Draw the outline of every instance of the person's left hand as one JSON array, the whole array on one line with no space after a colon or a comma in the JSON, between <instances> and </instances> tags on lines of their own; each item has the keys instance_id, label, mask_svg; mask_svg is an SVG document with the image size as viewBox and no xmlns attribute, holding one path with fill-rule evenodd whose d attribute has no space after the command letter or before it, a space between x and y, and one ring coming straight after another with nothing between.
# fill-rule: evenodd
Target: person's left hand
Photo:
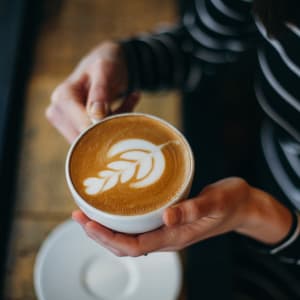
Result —
<instances>
[{"instance_id":1,"label":"person's left hand","mask_svg":"<svg viewBox=\"0 0 300 300\"><path fill-rule=\"evenodd\" d=\"M115 232L91 220L80 211L75 211L72 216L74 220L81 224L88 236L111 251L118 256L138 256L155 251L169 251L178 250L197 242L229 231L236 230L245 226L248 219L250 198L249 195L250 187L244 180L237 178L228 178L219 181L206 187L197 197L181 202L176 205L166 209L163 215L164 226L154 231L136 235L131 235Z\"/></svg>"}]
</instances>

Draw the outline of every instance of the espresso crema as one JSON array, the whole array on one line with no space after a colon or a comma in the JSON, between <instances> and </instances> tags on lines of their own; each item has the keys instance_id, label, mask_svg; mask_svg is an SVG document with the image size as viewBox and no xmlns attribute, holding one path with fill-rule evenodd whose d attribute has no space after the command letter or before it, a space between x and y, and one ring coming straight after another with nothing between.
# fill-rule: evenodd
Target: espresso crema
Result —
<instances>
[{"instance_id":1,"label":"espresso crema","mask_svg":"<svg viewBox=\"0 0 300 300\"><path fill-rule=\"evenodd\" d=\"M132 114L106 120L88 130L78 141L71 155L69 168L71 180L76 190L83 199L91 205L100 210L108 213L120 215L137 215L144 214L162 207L181 192L191 171L190 155L186 141L171 127L158 119L149 117L144 115Z\"/></svg>"}]
</instances>

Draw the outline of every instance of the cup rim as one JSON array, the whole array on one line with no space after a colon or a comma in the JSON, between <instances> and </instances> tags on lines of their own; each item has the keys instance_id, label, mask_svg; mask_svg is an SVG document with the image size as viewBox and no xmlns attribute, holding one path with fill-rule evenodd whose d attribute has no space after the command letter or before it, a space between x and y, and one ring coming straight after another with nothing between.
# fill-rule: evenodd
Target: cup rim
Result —
<instances>
[{"instance_id":1,"label":"cup rim","mask_svg":"<svg viewBox=\"0 0 300 300\"><path fill-rule=\"evenodd\" d=\"M187 140L183 134L173 125L161 118L147 113L137 112L131 112L127 113L116 114L106 117L99 121L90 125L90 126L81 132L78 137L74 140L69 149L67 155L65 166L65 172L67 184L73 195L75 194L77 196L75 201L80 203L79 207L80 206L86 207L88 210L92 211L94 215L101 215L105 217L110 219L123 220L136 219L134 220L142 219L146 216L153 216L164 211L168 207L180 200L180 198L185 192L188 188L192 181L194 174L194 158L192 150ZM189 167L190 171L184 183L181 187L179 191L164 205L156 209L146 213L137 215L122 215L109 213L98 209L93 206L83 199L81 195L77 191L73 184L69 170L70 161L73 151L77 144L84 135L90 130L100 124L115 118L126 117L128 116L144 116L162 123L176 132L182 139L185 145L188 152L189 160Z\"/></svg>"}]
</instances>

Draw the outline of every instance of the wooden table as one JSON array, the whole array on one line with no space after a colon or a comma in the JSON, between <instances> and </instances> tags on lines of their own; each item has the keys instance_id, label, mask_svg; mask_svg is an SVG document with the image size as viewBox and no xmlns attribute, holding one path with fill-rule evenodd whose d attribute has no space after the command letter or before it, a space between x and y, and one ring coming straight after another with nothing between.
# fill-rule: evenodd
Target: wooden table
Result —
<instances>
[{"instance_id":1,"label":"wooden table","mask_svg":"<svg viewBox=\"0 0 300 300\"><path fill-rule=\"evenodd\" d=\"M29 79L25 100L26 104L25 119L22 134L18 175L16 207L14 215L5 283L5 300L32 300L36 298L33 286L33 268L37 252L43 241L55 226L68 219L75 206L66 186L64 175L64 163L67 150L69 145L47 122L44 115L52 91L71 71L78 61L91 47L106 39L116 39L136 33L149 31L160 22L176 22L175 0L131 0L127 1L81 0L53 1L48 0L45 4L45 16L37 42L33 69ZM180 103L178 95L174 92L148 95L144 95L137 110L155 114L162 117L180 128Z\"/></svg>"}]
</instances>

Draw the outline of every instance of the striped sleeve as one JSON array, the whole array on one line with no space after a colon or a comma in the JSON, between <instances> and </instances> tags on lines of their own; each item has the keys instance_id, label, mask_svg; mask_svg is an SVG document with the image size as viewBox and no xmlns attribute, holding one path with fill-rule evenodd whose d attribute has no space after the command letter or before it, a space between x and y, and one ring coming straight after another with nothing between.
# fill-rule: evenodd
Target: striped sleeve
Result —
<instances>
[{"instance_id":1,"label":"striped sleeve","mask_svg":"<svg viewBox=\"0 0 300 300\"><path fill-rule=\"evenodd\" d=\"M297 209L300 210L300 106L300 63L299 54L300 48L299 29L291 25L286 25L285 29L281 35L277 38L271 38L267 36L261 23L257 20L257 26L263 37L263 41L258 49L258 72L256 78L256 82L255 89L258 102L270 121L267 125L263 126L261 134L261 143L264 156L271 173L275 181L286 196Z\"/></svg>"},{"instance_id":2,"label":"striped sleeve","mask_svg":"<svg viewBox=\"0 0 300 300\"><path fill-rule=\"evenodd\" d=\"M237 0L194 0L188 2L179 25L167 30L159 31L149 35L141 35L121 42L128 64L130 89L155 90L177 88L187 91L194 90L198 85L203 73L213 73L226 64L236 62L241 54L254 44L253 41L256 37L256 30L252 18L250 2Z\"/></svg>"},{"instance_id":3,"label":"striped sleeve","mask_svg":"<svg viewBox=\"0 0 300 300\"><path fill-rule=\"evenodd\" d=\"M271 176L270 180L275 183L284 196L282 200L296 211L300 211L300 95L300 32L298 26L285 23L282 32L275 37L267 35L265 28L257 17L255 23L262 38L257 50L258 66L257 75L255 79L255 91L258 102L267 117L262 127L260 142L263 156L268 170ZM276 255L282 262L296 265L300 265L300 238L298 229L288 242L280 247L275 251L270 252L271 255Z\"/></svg>"},{"instance_id":4,"label":"striped sleeve","mask_svg":"<svg viewBox=\"0 0 300 300\"><path fill-rule=\"evenodd\" d=\"M299 252L300 242L300 235L299 216L297 212L292 209L290 210L292 217L292 221L290 229L286 237L274 245L269 245L244 236L239 238L244 242L246 242L246 245L258 251L263 254L274 256L282 262L292 264L300 265L300 256Z\"/></svg>"}]
</instances>

